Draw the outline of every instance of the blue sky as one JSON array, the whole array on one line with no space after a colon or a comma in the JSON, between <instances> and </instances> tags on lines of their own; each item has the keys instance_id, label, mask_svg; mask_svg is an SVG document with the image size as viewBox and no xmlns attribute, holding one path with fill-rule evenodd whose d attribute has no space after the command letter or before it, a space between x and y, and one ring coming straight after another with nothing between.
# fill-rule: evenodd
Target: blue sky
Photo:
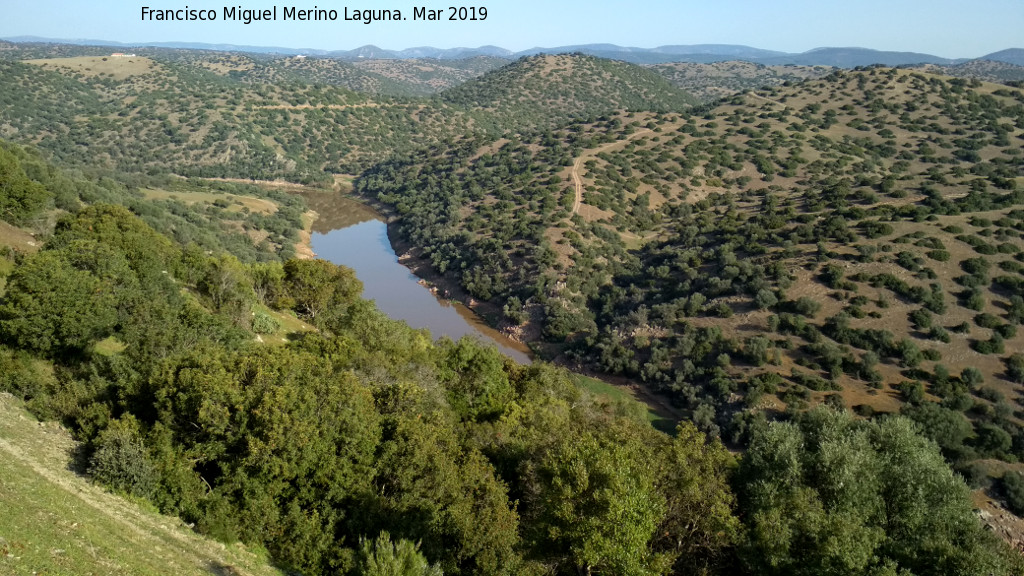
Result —
<instances>
[{"instance_id":1,"label":"blue sky","mask_svg":"<svg viewBox=\"0 0 1024 576\"><path fill-rule=\"evenodd\" d=\"M824 46L860 46L877 49L924 52L946 57L975 57L1010 47L1024 47L1024 0L744 0L642 0L633 2L593 0L478 0L460 5L488 7L488 19L483 22L412 22L412 6L439 8L459 4L453 0L433 5L404 0L351 2L335 0L313 0L306 4L293 4L286 0L218 0L109 0L102 2L75 0L1 0L0 37L31 35L59 38L86 38L132 42L179 41L262 45L339 50L370 44L392 49L429 45L443 48L492 44L515 50L536 47L605 42L628 46L651 47L668 44L726 43L793 52ZM410 21L366 24L351 22L277 22L245 24L221 21L224 5L263 8L277 5L342 9L399 8ZM142 22L141 7L216 9L218 22Z\"/></svg>"}]
</instances>

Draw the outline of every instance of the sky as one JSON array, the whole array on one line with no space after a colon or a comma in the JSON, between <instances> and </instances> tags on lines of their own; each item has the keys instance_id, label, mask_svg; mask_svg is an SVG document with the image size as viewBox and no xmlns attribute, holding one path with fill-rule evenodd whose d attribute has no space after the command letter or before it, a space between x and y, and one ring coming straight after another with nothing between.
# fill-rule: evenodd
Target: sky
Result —
<instances>
[{"instance_id":1,"label":"sky","mask_svg":"<svg viewBox=\"0 0 1024 576\"><path fill-rule=\"evenodd\" d=\"M672 44L738 44L788 52L800 52L823 46L856 46L885 50L922 52L949 58L973 58L1010 47L1024 47L1024 0L644 0L629 2L618 0L478 0L461 4L454 0L438 4L425 4L410 0L372 1L313 0L304 5L284 0L108 0L101 2L77 0L0 0L0 38L28 36L68 39L94 39L138 43L177 41L334 50L346 50L369 44L393 50L426 45L443 48L495 45L512 50L594 43L606 43L647 48ZM170 22L142 21L142 6L163 9L215 9L216 22ZM262 10L277 5L278 21L246 24L222 20L225 5ZM406 22L344 22L344 7L353 10L390 8L401 10ZM282 22L283 7L337 9L338 22ZM486 21L447 21L447 5L487 7ZM413 21L412 8L418 6L443 9L444 22Z\"/></svg>"}]
</instances>

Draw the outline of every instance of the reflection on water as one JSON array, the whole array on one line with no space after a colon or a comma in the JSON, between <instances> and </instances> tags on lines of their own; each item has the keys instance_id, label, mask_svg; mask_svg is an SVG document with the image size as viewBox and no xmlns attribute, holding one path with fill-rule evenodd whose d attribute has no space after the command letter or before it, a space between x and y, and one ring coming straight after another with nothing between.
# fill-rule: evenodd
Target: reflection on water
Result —
<instances>
[{"instance_id":1,"label":"reflection on water","mask_svg":"<svg viewBox=\"0 0 1024 576\"><path fill-rule=\"evenodd\" d=\"M312 247L318 257L353 269L364 286L363 297L374 300L378 308L392 318L402 320L416 328L427 328L436 338L443 335L455 339L465 335L473 335L494 343L504 353L522 363L530 362L528 349L486 325L470 310L461 304L439 299L424 286L418 283L418 278L400 264L387 236L386 225L373 210L362 204L336 195L312 194L307 197L308 204L320 214L313 228Z\"/></svg>"}]
</instances>

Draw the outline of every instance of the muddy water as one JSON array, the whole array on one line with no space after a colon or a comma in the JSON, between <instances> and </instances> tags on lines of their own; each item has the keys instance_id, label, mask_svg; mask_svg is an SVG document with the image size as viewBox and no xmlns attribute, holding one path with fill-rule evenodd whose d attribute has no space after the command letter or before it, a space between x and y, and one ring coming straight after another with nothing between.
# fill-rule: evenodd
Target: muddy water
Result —
<instances>
[{"instance_id":1,"label":"muddy water","mask_svg":"<svg viewBox=\"0 0 1024 576\"><path fill-rule=\"evenodd\" d=\"M364 286L363 298L374 300L379 309L392 318L405 321L414 328L427 328L434 337L447 336L455 340L469 334L497 346L500 351L521 363L530 363L529 350L522 344L512 340L486 325L476 314L460 303L439 299L399 262L388 238L385 221L374 210L358 202L335 194L312 193L305 196L310 207L319 214L313 226L312 247L317 257L352 268Z\"/></svg>"}]
</instances>

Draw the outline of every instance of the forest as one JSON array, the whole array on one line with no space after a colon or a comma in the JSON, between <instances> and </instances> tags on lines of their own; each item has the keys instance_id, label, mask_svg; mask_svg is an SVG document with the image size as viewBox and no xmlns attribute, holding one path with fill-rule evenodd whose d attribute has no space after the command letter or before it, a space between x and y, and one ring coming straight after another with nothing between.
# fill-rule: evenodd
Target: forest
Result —
<instances>
[{"instance_id":1,"label":"forest","mask_svg":"<svg viewBox=\"0 0 1024 576\"><path fill-rule=\"evenodd\" d=\"M1021 553L984 526L976 510L979 494L1024 513L1024 424L1017 398L1024 376L1023 208L1024 93L1018 88L915 71L875 67L797 78L702 105L650 69L579 55L529 57L428 97L355 91L305 76L321 65L265 63L230 74L247 59L176 52L144 54L128 77L106 76L99 54L62 54L90 60L77 72L48 52L0 61L0 338L0 391L18 397L38 419L61 422L78 440L77 470L102 486L176 516L209 538L259 549L284 573L394 575L1023 574ZM296 254L309 213L300 195L216 178L282 179L330 190L344 173L355 176L354 194L384 210L421 260L465 293L501 311L502 326L523 328L541 360L521 366L474 339L438 339L387 317L366 299L352 269ZM651 427L642 404L588 392L570 369L626 379L663 398L684 415L670 434Z\"/></svg>"}]
</instances>

